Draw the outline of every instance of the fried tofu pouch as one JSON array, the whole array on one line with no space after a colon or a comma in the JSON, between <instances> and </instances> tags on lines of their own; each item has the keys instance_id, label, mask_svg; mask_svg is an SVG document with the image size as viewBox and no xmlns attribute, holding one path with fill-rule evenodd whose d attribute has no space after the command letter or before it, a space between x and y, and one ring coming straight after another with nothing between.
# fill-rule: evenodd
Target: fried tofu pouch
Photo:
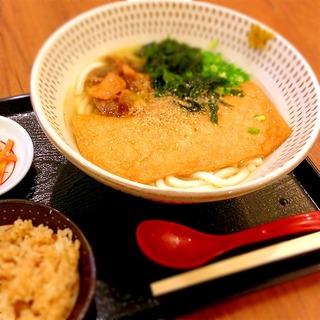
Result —
<instances>
[{"instance_id":1,"label":"fried tofu pouch","mask_svg":"<svg viewBox=\"0 0 320 320\"><path fill-rule=\"evenodd\" d=\"M184 176L199 171L211 171L232 165L236 165L241 161L269 155L285 141L291 133L291 129L268 98L255 83L250 81L243 84L242 88L246 97L225 96L223 100L231 105L219 104L218 125L214 125L210 120L208 114L188 112L164 99L160 99L148 102L143 110L134 115L125 117L109 117L101 115L76 115L73 119L73 130L79 150L83 157L98 166L112 173L136 182L147 184L168 176ZM250 133L249 128L259 129L259 133Z\"/></svg>"}]
</instances>

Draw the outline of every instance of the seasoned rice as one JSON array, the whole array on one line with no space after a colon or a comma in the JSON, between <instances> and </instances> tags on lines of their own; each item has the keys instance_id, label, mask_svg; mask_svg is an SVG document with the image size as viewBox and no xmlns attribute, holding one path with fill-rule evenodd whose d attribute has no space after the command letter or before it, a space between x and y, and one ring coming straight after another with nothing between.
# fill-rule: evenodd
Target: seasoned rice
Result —
<instances>
[{"instance_id":1,"label":"seasoned rice","mask_svg":"<svg viewBox=\"0 0 320 320\"><path fill-rule=\"evenodd\" d=\"M79 276L78 267L80 252L80 244L79 240L72 241L72 231L68 228L55 232L45 225L34 226L31 220L17 219L14 224L0 229L0 320L31 320L35 319L42 320L66 320L76 300L79 288Z\"/></svg>"}]
</instances>

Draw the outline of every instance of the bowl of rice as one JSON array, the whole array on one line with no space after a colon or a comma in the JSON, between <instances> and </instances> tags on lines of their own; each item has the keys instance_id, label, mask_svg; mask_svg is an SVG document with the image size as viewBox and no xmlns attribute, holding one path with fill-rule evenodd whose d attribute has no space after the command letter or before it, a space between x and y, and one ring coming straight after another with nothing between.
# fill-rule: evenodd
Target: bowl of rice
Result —
<instances>
[{"instance_id":1,"label":"bowl of rice","mask_svg":"<svg viewBox=\"0 0 320 320\"><path fill-rule=\"evenodd\" d=\"M319 133L320 119L320 96L318 82L307 61L288 41L267 26L252 18L221 6L188 0L160 1L135 0L103 5L82 14L63 25L46 41L35 59L31 75L31 100L34 112L41 127L49 139L68 160L88 175L107 186L125 193L155 201L171 203L201 203L234 198L263 188L288 174L306 158Z\"/></svg>"},{"instance_id":2,"label":"bowl of rice","mask_svg":"<svg viewBox=\"0 0 320 320\"><path fill-rule=\"evenodd\" d=\"M96 285L96 272L95 259L90 245L81 231L71 220L55 209L29 200L12 200L0 200L0 287L0 319L52 319L59 320L72 319L77 320L84 319L91 307Z\"/></svg>"}]
</instances>

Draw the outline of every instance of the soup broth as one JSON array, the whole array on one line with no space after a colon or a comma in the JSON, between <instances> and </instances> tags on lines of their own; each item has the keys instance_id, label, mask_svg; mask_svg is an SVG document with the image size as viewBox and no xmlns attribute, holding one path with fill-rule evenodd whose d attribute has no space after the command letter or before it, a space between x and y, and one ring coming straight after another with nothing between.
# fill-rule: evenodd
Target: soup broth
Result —
<instances>
[{"instance_id":1,"label":"soup broth","mask_svg":"<svg viewBox=\"0 0 320 320\"><path fill-rule=\"evenodd\" d=\"M133 181L165 188L186 188L205 189L225 187L241 183L263 164L263 159L281 145L291 135L291 130L279 113L274 105L257 84L249 79L242 80L235 86L214 88L211 92L211 83L206 84L206 88L197 99L182 97L171 92L163 94L152 76L144 71L146 57L137 57L136 52L141 48L135 47L121 50L94 61L84 69L70 89L66 101L66 113L70 119L69 124L80 152L85 158L105 170ZM165 77L175 77L170 72ZM214 101L216 109L211 108Z\"/></svg>"}]
</instances>

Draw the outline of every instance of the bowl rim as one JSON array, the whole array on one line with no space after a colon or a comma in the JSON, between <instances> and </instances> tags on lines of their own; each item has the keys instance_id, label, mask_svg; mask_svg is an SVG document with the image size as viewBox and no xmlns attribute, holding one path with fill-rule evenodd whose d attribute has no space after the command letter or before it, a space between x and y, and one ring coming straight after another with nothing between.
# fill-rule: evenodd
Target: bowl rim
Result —
<instances>
[{"instance_id":1,"label":"bowl rim","mask_svg":"<svg viewBox=\"0 0 320 320\"><path fill-rule=\"evenodd\" d=\"M148 190L149 196L156 198L160 196L162 198L167 194L168 189L161 188L154 186L146 185L123 178L109 172L91 163L78 153L70 146L54 131L41 108L39 98L34 94L36 91L36 83L37 75L41 66L41 62L53 43L67 30L73 25L76 24L84 19L109 8L118 7L123 7L136 3L150 3L150 0L131 0L104 4L86 11L72 18L63 24L51 34L40 49L35 59L31 74L31 94L30 94L32 105L39 123L45 133L60 152L64 153L70 162L81 168L85 168L87 173L101 182L106 178L110 181L112 187L119 188L127 187L129 190L133 189ZM299 151L297 155L289 160L281 167L276 169L270 174L255 179L251 181L245 181L238 185L204 191L205 190L169 189L174 198L177 196L187 201L190 196L197 196L197 194L201 194L203 200L210 198L212 202L213 194L215 200L231 198L252 192L266 186L283 177L294 169L305 159L320 133L320 113L316 121L319 131L314 130L307 142ZM275 30L269 27L265 24L250 16L222 5L204 2L196 2L192 0L162 0L166 2L186 3L193 5L214 8L241 17L266 29L271 31L297 55L307 69L311 78L312 83L318 82L314 72L308 62L304 57L291 43ZM320 88L316 87L317 100L320 101Z\"/></svg>"}]
</instances>

